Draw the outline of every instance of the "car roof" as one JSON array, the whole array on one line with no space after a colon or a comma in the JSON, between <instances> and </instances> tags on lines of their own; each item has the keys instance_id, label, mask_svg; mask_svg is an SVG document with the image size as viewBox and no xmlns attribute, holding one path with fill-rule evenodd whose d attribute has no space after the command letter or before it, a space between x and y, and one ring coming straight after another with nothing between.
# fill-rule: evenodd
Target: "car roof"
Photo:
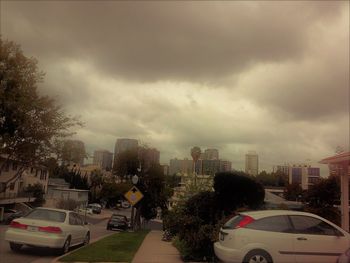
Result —
<instances>
[{"instance_id":1,"label":"car roof","mask_svg":"<svg viewBox=\"0 0 350 263\"><path fill-rule=\"evenodd\" d=\"M262 210L258 211L249 211L238 213L242 215L247 215L255 219L258 219L270 216L274 216L291 215L298 215L315 217L320 218L320 217L316 215L311 213L298 211L290 210Z\"/></svg>"},{"instance_id":2,"label":"car roof","mask_svg":"<svg viewBox=\"0 0 350 263\"><path fill-rule=\"evenodd\" d=\"M74 212L74 211L67 210L54 208L46 207L38 207L33 209L47 210L56 211L63 212L67 213Z\"/></svg>"}]
</instances>

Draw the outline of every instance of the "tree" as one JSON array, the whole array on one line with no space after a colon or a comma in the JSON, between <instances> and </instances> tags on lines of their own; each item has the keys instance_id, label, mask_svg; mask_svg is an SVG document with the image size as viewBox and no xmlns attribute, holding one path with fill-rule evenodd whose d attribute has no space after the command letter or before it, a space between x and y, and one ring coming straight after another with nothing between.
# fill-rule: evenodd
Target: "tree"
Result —
<instances>
[{"instance_id":1,"label":"tree","mask_svg":"<svg viewBox=\"0 0 350 263\"><path fill-rule=\"evenodd\" d=\"M115 174L121 178L122 180L126 178L128 174L129 175L133 175L137 174L140 163L137 150L126 150L126 151L119 153L115 158L114 166L113 168L114 174Z\"/></svg>"},{"instance_id":2,"label":"tree","mask_svg":"<svg viewBox=\"0 0 350 263\"><path fill-rule=\"evenodd\" d=\"M340 198L340 177L331 176L328 178L322 178L317 184L310 186L308 190L304 194L304 201L306 204L305 210L314 213L327 219L339 225L340 223L340 213L336 206L339 202Z\"/></svg>"},{"instance_id":3,"label":"tree","mask_svg":"<svg viewBox=\"0 0 350 263\"><path fill-rule=\"evenodd\" d=\"M67 140L63 141L63 146L61 147L61 151L60 156L63 163L71 164L70 163L82 164L84 159L87 158L87 154L85 150L85 147L83 142L78 140Z\"/></svg>"},{"instance_id":4,"label":"tree","mask_svg":"<svg viewBox=\"0 0 350 263\"><path fill-rule=\"evenodd\" d=\"M103 182L103 178L102 174L100 170L95 169L91 174L90 177L90 190L92 190L92 200L95 201L96 201L96 192L97 188L101 187Z\"/></svg>"},{"instance_id":5,"label":"tree","mask_svg":"<svg viewBox=\"0 0 350 263\"><path fill-rule=\"evenodd\" d=\"M286 200L293 201L300 201L302 200L303 194L304 192L299 183L293 183L287 185L284 190L284 196Z\"/></svg>"},{"instance_id":6,"label":"tree","mask_svg":"<svg viewBox=\"0 0 350 263\"><path fill-rule=\"evenodd\" d=\"M45 201L44 197L44 193L43 186L39 183L37 183L33 185L28 185L25 190L26 193L28 193L32 194L35 199L34 206L41 206Z\"/></svg>"},{"instance_id":7,"label":"tree","mask_svg":"<svg viewBox=\"0 0 350 263\"><path fill-rule=\"evenodd\" d=\"M81 124L77 119L66 115L53 99L47 96L41 96L37 90L38 85L43 79L43 73L37 69L37 61L33 58L29 58L25 56L19 46L13 42L7 41L3 41L0 37L0 155L3 159L0 168L0 172L6 167L11 160L16 160L19 166L16 174L3 183L0 192L4 192L11 182L15 181L28 167L33 166L43 161L54 152L54 141L63 139L72 134L70 128Z\"/></svg>"},{"instance_id":8,"label":"tree","mask_svg":"<svg viewBox=\"0 0 350 263\"><path fill-rule=\"evenodd\" d=\"M264 201L265 193L264 189L261 184L255 182L252 178L245 176L240 175L234 172L220 172L222 173L217 173L214 179L214 188L217 200L218 207L224 214L229 215L238 208L243 207L248 207L254 209L258 208L262 205Z\"/></svg>"}]
</instances>

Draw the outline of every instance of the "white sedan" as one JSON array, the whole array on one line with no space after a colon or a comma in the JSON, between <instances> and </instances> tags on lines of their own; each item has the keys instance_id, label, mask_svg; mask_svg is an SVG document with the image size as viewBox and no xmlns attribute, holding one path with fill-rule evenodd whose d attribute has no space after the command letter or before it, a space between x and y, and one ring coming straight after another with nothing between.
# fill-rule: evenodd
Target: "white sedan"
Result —
<instances>
[{"instance_id":1,"label":"white sedan","mask_svg":"<svg viewBox=\"0 0 350 263\"><path fill-rule=\"evenodd\" d=\"M231 219L221 228L219 236L219 242L214 243L214 248L216 256L224 262L265 263L279 262L288 263L319 263L336 262L338 257L350 247L350 234L339 227L325 219L316 215L309 213L284 210L263 210L265 211L245 212L241 213Z\"/></svg>"},{"instance_id":2,"label":"white sedan","mask_svg":"<svg viewBox=\"0 0 350 263\"><path fill-rule=\"evenodd\" d=\"M80 244L88 244L90 240L90 231L87 225L77 213L66 210L46 208L36 208L26 215L26 216L18 218L12 221L8 229L5 233L5 240L9 242L10 248L14 251L20 250L23 245L54 248L58 248L63 254L68 252L70 247Z\"/></svg>"}]
</instances>

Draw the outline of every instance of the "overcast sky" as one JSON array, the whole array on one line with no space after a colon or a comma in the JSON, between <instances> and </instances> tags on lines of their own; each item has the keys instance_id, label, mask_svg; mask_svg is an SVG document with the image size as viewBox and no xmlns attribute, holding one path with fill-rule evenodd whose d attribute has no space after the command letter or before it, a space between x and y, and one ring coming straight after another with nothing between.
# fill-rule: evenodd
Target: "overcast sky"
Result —
<instances>
[{"instance_id":1,"label":"overcast sky","mask_svg":"<svg viewBox=\"0 0 350 263\"><path fill-rule=\"evenodd\" d=\"M168 163L171 158L190 158L190 148L197 145L203 148L218 148L221 158L232 161L234 169L244 169L245 153L252 150L259 154L261 169L272 170L272 166L278 164L309 161L315 163L324 158L333 155L338 145L349 151L349 1L281 1L213 2L207 1L183 2L61 1L1 1L1 37L20 44L25 54L38 59L40 69L46 72L45 82L40 86L40 92L54 97L69 114L81 116L81 120L85 122L85 127L77 131L76 138L82 140L91 154L96 149L105 149L113 151L116 139L121 137L134 138L160 150L162 163Z\"/></svg>"}]
</instances>

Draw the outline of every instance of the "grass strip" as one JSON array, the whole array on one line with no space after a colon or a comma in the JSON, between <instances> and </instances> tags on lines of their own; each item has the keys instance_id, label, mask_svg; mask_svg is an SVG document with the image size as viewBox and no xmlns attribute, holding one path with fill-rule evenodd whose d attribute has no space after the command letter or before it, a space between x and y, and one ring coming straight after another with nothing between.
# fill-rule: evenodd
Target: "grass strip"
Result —
<instances>
[{"instance_id":1,"label":"grass strip","mask_svg":"<svg viewBox=\"0 0 350 263\"><path fill-rule=\"evenodd\" d=\"M149 230L141 230L136 232L122 232L111 235L78 250L60 259L60 261L67 262L131 262L135 254L142 243Z\"/></svg>"}]
</instances>

